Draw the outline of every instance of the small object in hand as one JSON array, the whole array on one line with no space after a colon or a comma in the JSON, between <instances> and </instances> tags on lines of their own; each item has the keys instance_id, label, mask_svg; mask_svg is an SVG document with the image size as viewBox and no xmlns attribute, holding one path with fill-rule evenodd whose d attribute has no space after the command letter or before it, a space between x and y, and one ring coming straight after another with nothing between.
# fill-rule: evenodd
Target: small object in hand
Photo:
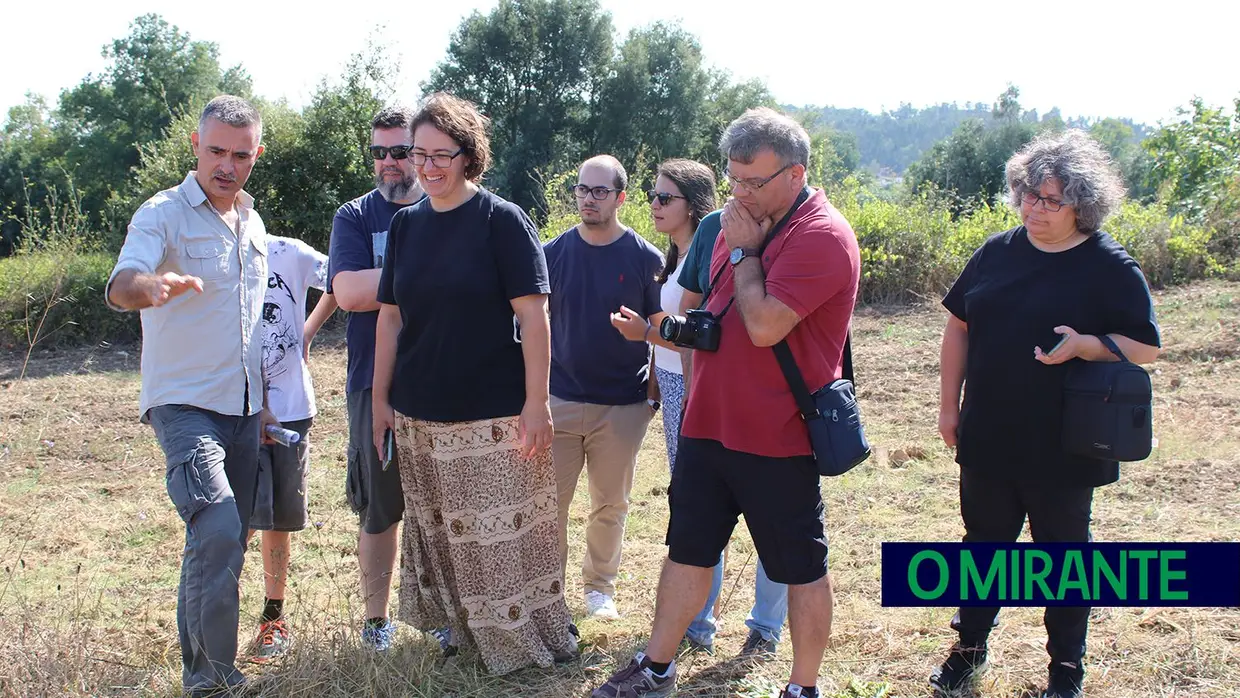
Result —
<instances>
[{"instance_id":1,"label":"small object in hand","mask_svg":"<svg viewBox=\"0 0 1240 698\"><path fill-rule=\"evenodd\" d=\"M283 428L273 424L266 425L266 433L270 438L278 443L287 447L300 442L300 434L296 431Z\"/></svg>"},{"instance_id":2,"label":"small object in hand","mask_svg":"<svg viewBox=\"0 0 1240 698\"><path fill-rule=\"evenodd\" d=\"M1070 335L1064 334L1058 343L1048 352L1046 352L1046 356L1051 356L1062 347L1070 339Z\"/></svg>"},{"instance_id":3,"label":"small object in hand","mask_svg":"<svg viewBox=\"0 0 1240 698\"><path fill-rule=\"evenodd\" d=\"M395 449L394 432L390 429L385 431L384 446L384 452L382 456L382 461L381 466L383 471L386 471L394 458Z\"/></svg>"}]
</instances>

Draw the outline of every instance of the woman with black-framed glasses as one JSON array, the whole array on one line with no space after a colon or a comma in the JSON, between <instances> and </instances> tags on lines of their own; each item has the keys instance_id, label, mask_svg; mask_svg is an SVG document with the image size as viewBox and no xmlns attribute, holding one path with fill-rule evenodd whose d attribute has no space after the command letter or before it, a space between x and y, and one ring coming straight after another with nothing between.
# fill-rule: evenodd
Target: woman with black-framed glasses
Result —
<instances>
[{"instance_id":1,"label":"woman with black-framed glasses","mask_svg":"<svg viewBox=\"0 0 1240 698\"><path fill-rule=\"evenodd\" d=\"M1159 353L1160 334L1148 285L1138 264L1118 242L1100 228L1123 199L1123 185L1111 161L1099 144L1079 129L1043 135L1015 154L1006 165L1010 205L1019 211L1023 225L991 236L976 250L942 302L949 312L941 347L939 432L960 466L959 497L966 542L1015 543L1027 519L1034 542L1077 543L1089 542L1094 489L1118 480L1118 462L1070 454L1063 448L1063 388L1068 367L1079 361L1116 361L1099 336L1108 335L1132 363L1152 363ZM1047 608L1044 616L1050 660L1045 698L1076 698L1082 696L1089 606ZM951 622L959 637L943 664L929 678L938 695L955 695L975 681L988 664L988 636L997 622L999 607L964 607Z\"/></svg>"},{"instance_id":2,"label":"woman with black-framed glasses","mask_svg":"<svg viewBox=\"0 0 1240 698\"><path fill-rule=\"evenodd\" d=\"M536 228L522 209L478 185L491 159L485 119L471 103L439 92L429 97L413 118L411 157L426 197L393 218L379 290L373 394L374 442L382 454L393 437L405 500L399 617L423 632L449 627L448 651L475 650L491 674L505 674L530 665L546 667L575 655L576 645L561 584L557 490L550 448L553 436L549 400L550 336L547 301L550 289L546 261Z\"/></svg>"}]
</instances>

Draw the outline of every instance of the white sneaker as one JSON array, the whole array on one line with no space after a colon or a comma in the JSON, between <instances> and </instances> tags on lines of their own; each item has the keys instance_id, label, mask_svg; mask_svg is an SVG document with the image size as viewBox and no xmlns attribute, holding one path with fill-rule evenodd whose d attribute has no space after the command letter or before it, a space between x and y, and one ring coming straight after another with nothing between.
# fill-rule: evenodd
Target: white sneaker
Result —
<instances>
[{"instance_id":1,"label":"white sneaker","mask_svg":"<svg viewBox=\"0 0 1240 698\"><path fill-rule=\"evenodd\" d=\"M620 616L613 599L609 596L601 592L595 591L588 591L586 594L586 611L588 617L604 619L618 619Z\"/></svg>"}]
</instances>

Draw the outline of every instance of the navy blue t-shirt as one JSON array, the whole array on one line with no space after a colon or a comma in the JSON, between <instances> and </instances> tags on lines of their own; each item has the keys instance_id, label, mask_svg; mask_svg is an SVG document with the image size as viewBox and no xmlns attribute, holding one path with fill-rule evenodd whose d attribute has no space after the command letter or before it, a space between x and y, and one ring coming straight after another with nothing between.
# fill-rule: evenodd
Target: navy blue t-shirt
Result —
<instances>
[{"instance_id":1,"label":"navy blue t-shirt","mask_svg":"<svg viewBox=\"0 0 1240 698\"><path fill-rule=\"evenodd\" d=\"M387 244L387 261L380 280L378 301L399 306L403 325L398 337L390 404L397 411L412 418L453 423L519 415L525 404L525 366L518 324L510 299L549 293L547 268L537 229L521 208L482 188L472 198L451 211L435 212L428 197L395 215Z\"/></svg>"},{"instance_id":2,"label":"navy blue t-shirt","mask_svg":"<svg viewBox=\"0 0 1240 698\"><path fill-rule=\"evenodd\" d=\"M339 272L368 270L383 267L384 253L390 225L394 215L406 205L389 203L376 189L339 207L333 221L329 249L328 277L326 291L333 294L333 278ZM372 387L377 311L349 312L346 323L347 361L346 392L358 392Z\"/></svg>"},{"instance_id":3,"label":"navy blue t-shirt","mask_svg":"<svg viewBox=\"0 0 1240 698\"><path fill-rule=\"evenodd\" d=\"M661 311L660 288L656 280L663 266L663 254L629 228L616 241L604 246L587 244L575 226L544 245L551 284L550 311L552 349L550 383L550 393L563 400L604 405L628 405L646 400L650 347L649 343L629 341L610 323L610 315L624 305L646 318Z\"/></svg>"},{"instance_id":4,"label":"navy blue t-shirt","mask_svg":"<svg viewBox=\"0 0 1240 698\"><path fill-rule=\"evenodd\" d=\"M1032 245L1023 226L991 236L974 253L942 304L968 326L968 353L956 461L962 466L1011 475L1021 480L1095 486L1116 481L1119 473L1117 462L1070 455L1061 446L1063 383L1069 362L1050 367L1034 359L1035 345L1048 352L1061 338L1052 329L1063 324L1085 335L1119 334L1147 345L1160 346L1160 335L1147 282L1136 261L1107 232L1097 232L1076 247L1056 253L1042 252Z\"/></svg>"}]
</instances>

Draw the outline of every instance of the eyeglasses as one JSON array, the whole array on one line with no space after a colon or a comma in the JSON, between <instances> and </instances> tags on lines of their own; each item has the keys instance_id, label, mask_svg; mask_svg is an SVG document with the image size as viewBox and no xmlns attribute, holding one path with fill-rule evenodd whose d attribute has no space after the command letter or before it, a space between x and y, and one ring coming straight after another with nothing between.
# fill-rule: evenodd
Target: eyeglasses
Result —
<instances>
[{"instance_id":1,"label":"eyeglasses","mask_svg":"<svg viewBox=\"0 0 1240 698\"><path fill-rule=\"evenodd\" d=\"M663 192L658 192L654 190L646 191L648 202L652 203L657 199L661 206L666 206L670 204L673 199L682 199L687 200L687 197Z\"/></svg>"},{"instance_id":2,"label":"eyeglasses","mask_svg":"<svg viewBox=\"0 0 1240 698\"><path fill-rule=\"evenodd\" d=\"M375 161L380 161L385 160L389 153L394 160L401 160L406 158L413 146L409 145L400 145L388 147L376 145L373 145L368 148L370 154Z\"/></svg>"},{"instance_id":3,"label":"eyeglasses","mask_svg":"<svg viewBox=\"0 0 1240 698\"><path fill-rule=\"evenodd\" d=\"M1043 204L1044 210L1051 212L1059 212L1065 204L1061 201L1056 200L1041 196L1033 192L1027 192L1022 195L1022 202L1034 209L1040 200Z\"/></svg>"},{"instance_id":4,"label":"eyeglasses","mask_svg":"<svg viewBox=\"0 0 1240 698\"><path fill-rule=\"evenodd\" d=\"M779 175L793 166L794 163L788 163L770 176L763 179L741 179L735 178L725 167L725 176L734 188L739 187L749 191L757 191L770 182Z\"/></svg>"},{"instance_id":5,"label":"eyeglasses","mask_svg":"<svg viewBox=\"0 0 1240 698\"><path fill-rule=\"evenodd\" d=\"M439 153L432 155L419 151L411 153L412 161L415 166L422 166L429 160L438 168L445 169L451 166L453 160L463 154L463 148L458 148L457 152L450 154Z\"/></svg>"},{"instance_id":6,"label":"eyeglasses","mask_svg":"<svg viewBox=\"0 0 1240 698\"><path fill-rule=\"evenodd\" d=\"M570 190L574 193L577 198L583 199L588 195L597 200L604 200L613 192L621 192L621 189L600 186L592 187L583 184L569 185Z\"/></svg>"}]
</instances>

